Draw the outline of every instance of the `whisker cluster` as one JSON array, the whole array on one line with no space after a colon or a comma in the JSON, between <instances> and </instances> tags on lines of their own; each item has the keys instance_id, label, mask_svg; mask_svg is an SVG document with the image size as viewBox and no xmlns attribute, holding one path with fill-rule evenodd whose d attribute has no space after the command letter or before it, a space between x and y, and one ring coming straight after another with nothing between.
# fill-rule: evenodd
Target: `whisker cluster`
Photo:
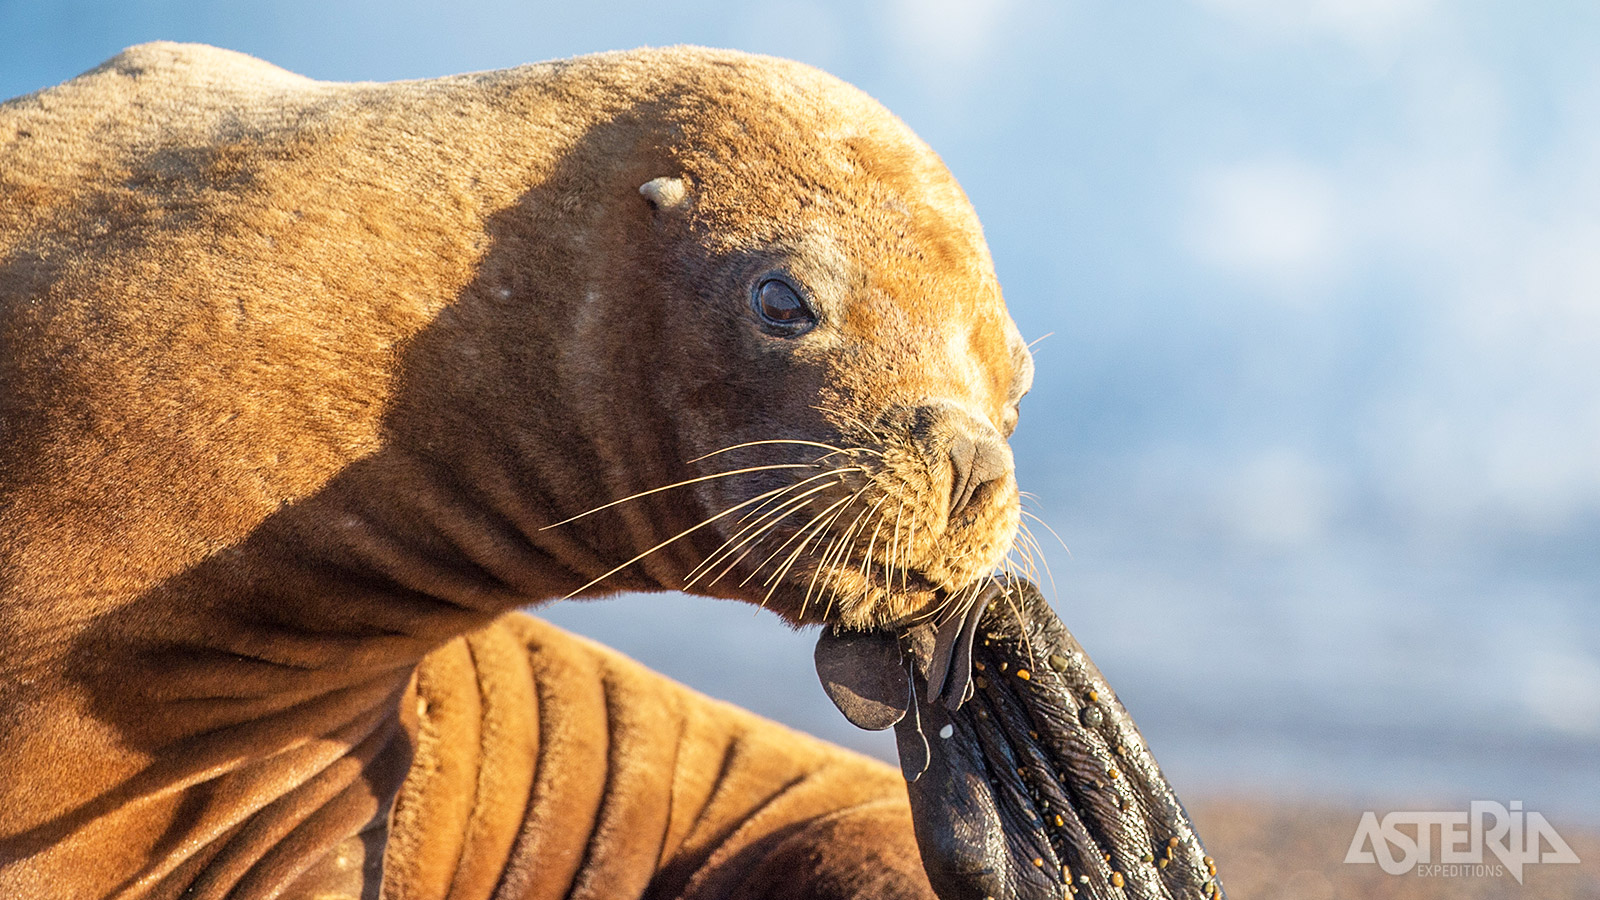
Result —
<instances>
[{"instance_id":1,"label":"whisker cluster","mask_svg":"<svg viewBox=\"0 0 1600 900\"><path fill-rule=\"evenodd\" d=\"M846 484L850 476L867 473L866 468L852 461L859 454L881 456L881 452L867 447L844 448L815 441L780 439L740 442L693 459L692 464L741 448L766 445L799 445L826 451L810 462L748 466L674 482L613 500L544 527L556 528L634 500L672 490L734 476L768 471L800 469L821 471L731 505L647 549L570 592L565 599L573 597L677 541L735 513L745 509L731 534L686 576L685 590L703 581L707 587L728 575L782 524L811 506L824 492ZM847 497L830 504L786 540L747 575L740 585L746 584L796 539L809 533L763 584L769 587L763 606L806 547L822 534L869 488L870 482ZM827 460L842 456L845 460L829 466Z\"/></svg>"},{"instance_id":2,"label":"whisker cluster","mask_svg":"<svg viewBox=\"0 0 1600 900\"><path fill-rule=\"evenodd\" d=\"M742 511L725 539L685 576L683 589L708 588L733 574L750 559L760 557L739 579L741 589L755 582L765 591L759 605L765 606L808 551L813 551L812 571L797 614L802 621L815 600L825 620L845 598L840 596L841 584L824 582L823 571L838 571L848 561L856 577L860 601L865 605L876 585L892 591L897 578L901 591L909 591L918 516L909 513L904 491L884 491L874 500L862 502L876 482L860 456L883 457L883 451L863 446L842 447L810 440L770 439L733 444L689 461L694 464L739 449L762 446L802 446L822 452L810 461L746 466L683 480L627 495L544 527L555 528L644 497L725 478L770 471L801 470L808 473L784 485L730 505L614 567L566 595L571 598L687 536ZM1042 528L1066 549L1059 534L1027 506L1038 499L1023 491L1017 535L993 574L1002 579L1023 579L1056 587L1049 563L1034 526ZM962 589L942 593L938 601L917 614L914 621L940 622L965 613L980 594L984 581L979 579ZM761 555L764 542L803 517L803 523L786 531L781 541ZM829 499L829 492L848 485L853 477L864 482L844 496ZM869 435L872 430L858 422L857 428Z\"/></svg>"}]
</instances>

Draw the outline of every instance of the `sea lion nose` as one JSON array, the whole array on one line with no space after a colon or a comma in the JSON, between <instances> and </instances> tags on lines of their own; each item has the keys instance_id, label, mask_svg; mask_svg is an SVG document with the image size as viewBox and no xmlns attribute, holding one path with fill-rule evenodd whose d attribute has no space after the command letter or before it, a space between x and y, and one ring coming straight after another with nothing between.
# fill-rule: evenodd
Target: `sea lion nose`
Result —
<instances>
[{"instance_id":1,"label":"sea lion nose","mask_svg":"<svg viewBox=\"0 0 1600 900\"><path fill-rule=\"evenodd\" d=\"M990 437L959 433L952 442L948 451L952 467L952 473L949 516L953 520L978 496L985 485L1006 478L1010 468L1008 456L1002 442Z\"/></svg>"},{"instance_id":2,"label":"sea lion nose","mask_svg":"<svg viewBox=\"0 0 1600 900\"><path fill-rule=\"evenodd\" d=\"M990 488L1008 484L1013 468L1012 454L1003 436L990 419L963 403L946 399L931 399L913 407L901 407L885 418L887 423L906 428L912 443L927 466L932 484L941 484L944 473L949 472L948 519L952 521L978 508L994 493Z\"/></svg>"}]
</instances>

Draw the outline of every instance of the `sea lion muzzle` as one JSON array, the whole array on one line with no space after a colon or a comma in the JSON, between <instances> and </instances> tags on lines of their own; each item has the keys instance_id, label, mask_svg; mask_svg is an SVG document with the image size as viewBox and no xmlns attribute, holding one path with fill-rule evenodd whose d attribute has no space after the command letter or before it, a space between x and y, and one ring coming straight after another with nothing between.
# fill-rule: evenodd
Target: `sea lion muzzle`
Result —
<instances>
[{"instance_id":1,"label":"sea lion muzzle","mask_svg":"<svg viewBox=\"0 0 1600 900\"><path fill-rule=\"evenodd\" d=\"M875 730L894 726L924 867L941 898L1142 898L1218 900L1224 891L1186 813L1127 713L1092 662L1030 581L991 579L964 610L945 621L874 633L824 631L815 653L824 688L852 723Z\"/></svg>"}]
</instances>

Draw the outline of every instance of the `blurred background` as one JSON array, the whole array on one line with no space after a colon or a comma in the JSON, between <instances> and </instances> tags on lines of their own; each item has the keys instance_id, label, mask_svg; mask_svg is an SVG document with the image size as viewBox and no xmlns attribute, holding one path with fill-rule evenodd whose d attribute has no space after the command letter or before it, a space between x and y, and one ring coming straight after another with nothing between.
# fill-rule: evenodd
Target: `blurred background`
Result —
<instances>
[{"instance_id":1,"label":"blurred background","mask_svg":"<svg viewBox=\"0 0 1600 900\"><path fill-rule=\"evenodd\" d=\"M1470 799L1521 800L1559 829L1600 826L1600 5L1419 0L1208 0L1131 4L1062 0L942 0L545 3L469 0L443 6L403 0L271 0L243 3L0 0L0 97L31 91L81 73L127 45L156 38L217 43L323 80L393 80L493 68L592 51L687 42L784 55L823 67L877 96L940 152L979 210L1014 317L1037 349L1038 377L1014 441L1022 486L1071 552L1044 534L1057 609L1109 676L1183 795L1308 801L1355 809L1463 809ZM886 758L892 741L850 729L820 694L809 661L813 638L743 606L658 595L552 607L542 612L711 693Z\"/></svg>"}]
</instances>

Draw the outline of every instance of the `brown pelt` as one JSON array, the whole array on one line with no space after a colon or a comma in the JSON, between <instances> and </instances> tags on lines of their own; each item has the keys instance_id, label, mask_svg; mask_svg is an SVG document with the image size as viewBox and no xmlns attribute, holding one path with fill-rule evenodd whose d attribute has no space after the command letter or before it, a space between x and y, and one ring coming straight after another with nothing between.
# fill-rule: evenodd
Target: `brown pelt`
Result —
<instances>
[{"instance_id":1,"label":"brown pelt","mask_svg":"<svg viewBox=\"0 0 1600 900\"><path fill-rule=\"evenodd\" d=\"M793 622L900 622L993 568L1010 547L1019 512L1005 435L1032 368L1003 305L975 215L936 156L868 97L804 65L693 47L612 54L424 82L329 85L215 48L151 43L62 85L0 104L0 898L127 898L397 897L929 897L912 845L903 786L889 770L693 694L607 652L508 610L537 601L634 589L683 589L766 604ZM770 270L803 285L820 323L803 338L774 337L752 315L749 281ZM765 493L789 503L766 532L741 537L730 514ZM550 528L614 499L740 466L755 470L650 495ZM957 490L960 449L978 445L989 469L975 491ZM665 194L638 190L656 178L676 179ZM695 574L713 559L727 578Z\"/></svg>"}]
</instances>

